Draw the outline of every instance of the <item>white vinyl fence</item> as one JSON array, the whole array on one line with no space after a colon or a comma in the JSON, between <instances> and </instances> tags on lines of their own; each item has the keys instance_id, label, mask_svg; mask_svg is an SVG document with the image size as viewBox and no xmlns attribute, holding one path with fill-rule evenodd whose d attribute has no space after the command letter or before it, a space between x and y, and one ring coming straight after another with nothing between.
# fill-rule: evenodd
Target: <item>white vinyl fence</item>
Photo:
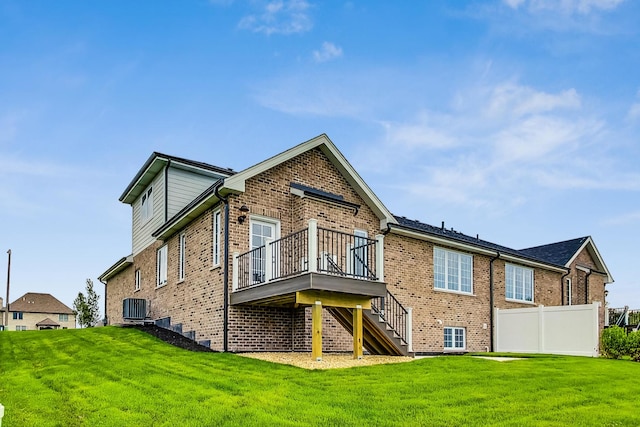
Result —
<instances>
[{"instance_id":1,"label":"white vinyl fence","mask_svg":"<svg viewBox=\"0 0 640 427\"><path fill-rule=\"evenodd\" d=\"M558 306L549 307L541 306L533 308L507 309L495 309L495 328L494 333L495 351L500 352L529 353L540 353L585 356L597 357L599 345L599 326L598 315L600 302L586 305Z\"/></svg>"}]
</instances>

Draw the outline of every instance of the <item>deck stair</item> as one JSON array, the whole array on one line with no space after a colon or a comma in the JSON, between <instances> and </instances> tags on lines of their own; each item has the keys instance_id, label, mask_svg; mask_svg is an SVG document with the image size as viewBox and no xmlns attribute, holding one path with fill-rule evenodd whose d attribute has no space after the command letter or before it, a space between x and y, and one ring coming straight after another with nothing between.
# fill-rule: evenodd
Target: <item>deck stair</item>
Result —
<instances>
[{"instance_id":1,"label":"deck stair","mask_svg":"<svg viewBox=\"0 0 640 427\"><path fill-rule=\"evenodd\" d=\"M386 298L373 298L371 310L363 310L363 346L370 354L379 355L413 356L407 337L407 312L388 291ZM327 311L348 331L353 332L353 315L351 309L338 307L327 307Z\"/></svg>"}]
</instances>

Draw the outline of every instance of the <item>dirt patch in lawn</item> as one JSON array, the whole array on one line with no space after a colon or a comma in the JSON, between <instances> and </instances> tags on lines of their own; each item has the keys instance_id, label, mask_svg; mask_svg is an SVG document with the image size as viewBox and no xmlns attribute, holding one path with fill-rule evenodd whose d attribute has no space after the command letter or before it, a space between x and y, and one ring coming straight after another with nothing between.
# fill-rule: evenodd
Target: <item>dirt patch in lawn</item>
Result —
<instances>
[{"instance_id":1,"label":"dirt patch in lawn","mask_svg":"<svg viewBox=\"0 0 640 427\"><path fill-rule=\"evenodd\" d=\"M240 353L239 356L263 360L275 363L287 364L306 369L325 369L346 368L375 365L379 364L400 363L413 361L414 359L410 357L394 356L382 356L366 355L361 359L353 359L353 354L323 354L321 361L317 361L312 357L311 353L285 352L265 352L263 353Z\"/></svg>"}]
</instances>

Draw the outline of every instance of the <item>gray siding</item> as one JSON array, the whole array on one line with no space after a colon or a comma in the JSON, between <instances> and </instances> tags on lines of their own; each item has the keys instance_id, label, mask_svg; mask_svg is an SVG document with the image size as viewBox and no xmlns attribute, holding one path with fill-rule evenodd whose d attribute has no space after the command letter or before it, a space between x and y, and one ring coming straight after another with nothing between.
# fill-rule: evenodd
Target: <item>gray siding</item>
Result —
<instances>
[{"instance_id":1,"label":"gray siding","mask_svg":"<svg viewBox=\"0 0 640 427\"><path fill-rule=\"evenodd\" d=\"M168 196L168 220L172 217L209 187L217 180L217 177L206 176L173 167L170 167L168 175L168 185L169 189Z\"/></svg>"},{"instance_id":2,"label":"gray siding","mask_svg":"<svg viewBox=\"0 0 640 427\"><path fill-rule=\"evenodd\" d=\"M164 213L165 215L164 186L164 169L154 178L151 184L153 188L153 217L142 224L140 212L142 195L132 204L133 212L133 245L132 250L133 256L137 254L155 241L151 234L161 226L165 222Z\"/></svg>"}]
</instances>

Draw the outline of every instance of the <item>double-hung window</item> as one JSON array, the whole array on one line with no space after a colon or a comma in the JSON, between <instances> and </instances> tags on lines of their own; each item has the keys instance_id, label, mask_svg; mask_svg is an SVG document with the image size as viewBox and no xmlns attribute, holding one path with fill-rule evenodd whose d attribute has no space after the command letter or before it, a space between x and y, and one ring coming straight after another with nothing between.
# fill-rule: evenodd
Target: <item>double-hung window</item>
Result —
<instances>
[{"instance_id":1,"label":"double-hung window","mask_svg":"<svg viewBox=\"0 0 640 427\"><path fill-rule=\"evenodd\" d=\"M141 200L140 210L141 220L144 222L151 218L153 215L153 196L152 187L149 187L143 194Z\"/></svg>"},{"instance_id":2,"label":"double-hung window","mask_svg":"<svg viewBox=\"0 0 640 427\"><path fill-rule=\"evenodd\" d=\"M59 314L59 321L62 322L68 322L68 314Z\"/></svg>"},{"instance_id":3,"label":"double-hung window","mask_svg":"<svg viewBox=\"0 0 640 427\"><path fill-rule=\"evenodd\" d=\"M216 210L213 215L213 222L212 226L213 234L213 251L212 249L213 266L216 266L220 264L221 252L221 241L220 237L221 223L221 214L220 210Z\"/></svg>"},{"instance_id":4,"label":"double-hung window","mask_svg":"<svg viewBox=\"0 0 640 427\"><path fill-rule=\"evenodd\" d=\"M472 279L472 256L467 254L447 250L439 248L434 248L434 288L470 294L473 292Z\"/></svg>"},{"instance_id":5,"label":"double-hung window","mask_svg":"<svg viewBox=\"0 0 640 427\"><path fill-rule=\"evenodd\" d=\"M453 350L458 351L466 349L466 338L465 329L460 327L444 327L444 350Z\"/></svg>"},{"instance_id":6,"label":"double-hung window","mask_svg":"<svg viewBox=\"0 0 640 427\"><path fill-rule=\"evenodd\" d=\"M179 269L178 267L179 280L184 280L185 276L185 255L186 239L186 235L187 234L183 233L179 235Z\"/></svg>"},{"instance_id":7,"label":"double-hung window","mask_svg":"<svg viewBox=\"0 0 640 427\"><path fill-rule=\"evenodd\" d=\"M141 286L141 273L140 269L136 269L134 275L135 273L135 280L134 287L134 291L139 291Z\"/></svg>"},{"instance_id":8,"label":"double-hung window","mask_svg":"<svg viewBox=\"0 0 640 427\"><path fill-rule=\"evenodd\" d=\"M156 286L159 287L167 283L167 247L166 245L157 250L157 279Z\"/></svg>"},{"instance_id":9,"label":"double-hung window","mask_svg":"<svg viewBox=\"0 0 640 427\"><path fill-rule=\"evenodd\" d=\"M533 302L534 283L533 276L533 269L510 264L506 264L505 268L506 272L506 299L525 302Z\"/></svg>"}]
</instances>

